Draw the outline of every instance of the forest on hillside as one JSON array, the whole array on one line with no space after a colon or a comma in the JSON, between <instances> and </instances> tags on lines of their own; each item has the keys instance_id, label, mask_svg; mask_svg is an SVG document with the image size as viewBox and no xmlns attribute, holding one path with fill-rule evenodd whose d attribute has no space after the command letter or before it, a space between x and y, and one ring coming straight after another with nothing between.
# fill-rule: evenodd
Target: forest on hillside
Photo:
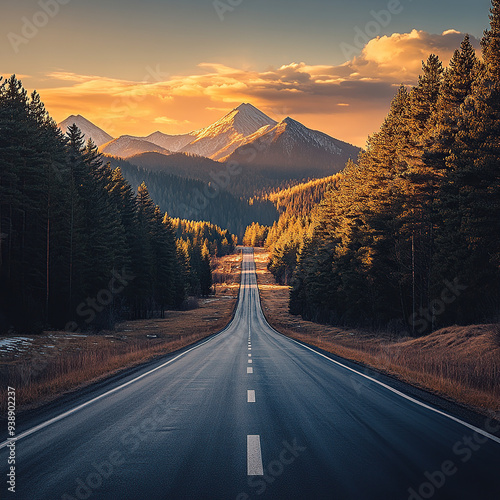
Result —
<instances>
[{"instance_id":1,"label":"forest on hillside","mask_svg":"<svg viewBox=\"0 0 500 500\"><path fill-rule=\"evenodd\" d=\"M216 231L186 245L177 240L178 224L154 203L144 182L140 182L135 192L120 170L104 163L91 139L85 144L78 127L71 127L67 136L63 135L46 111L37 92L28 96L20 81L14 76L0 84L0 331L35 332L45 328L64 328L69 330L110 328L118 317L141 318L164 314L165 309L180 307L188 294L209 294L211 284L210 249L217 245ZM220 234L232 245L235 239L230 233Z\"/></svg>"},{"instance_id":2,"label":"forest on hillside","mask_svg":"<svg viewBox=\"0 0 500 500\"><path fill-rule=\"evenodd\" d=\"M152 197L161 209L173 217L189 220L210 222L220 227L229 229L232 233L242 237L244 233L246 226L256 221L266 225L272 224L278 217L278 213L274 205L271 201L261 198L257 199L250 199L233 194L228 189L220 187L213 182L209 183L198 179L182 177L158 170L152 170L144 167L140 167L122 159L107 157L113 167L120 167L123 175L129 182L133 186L146 182ZM239 177L233 177L231 181L231 188L236 181L240 181Z\"/></svg>"},{"instance_id":3,"label":"forest on hillside","mask_svg":"<svg viewBox=\"0 0 500 500\"><path fill-rule=\"evenodd\" d=\"M273 203L280 214L279 219L270 226L254 222L246 228L242 244L249 246L261 246L267 248L271 253L269 268L278 283L289 284L296 266L298 254L306 239L311 236L317 221L316 212L320 203L328 192L338 187L342 173L320 179L316 179L266 194L265 198Z\"/></svg>"},{"instance_id":4,"label":"forest on hillside","mask_svg":"<svg viewBox=\"0 0 500 500\"><path fill-rule=\"evenodd\" d=\"M356 163L352 162L321 191L322 201L313 207L308 200L311 193L300 187L274 194L276 206L287 207L273 227L254 224L246 228L245 243L266 246L271 252L269 268L279 283L291 284L290 311L311 320L333 324L386 328L399 333L423 334L447 325L499 320L500 309L500 2L494 0L491 15L491 29L485 32L482 42L482 57L478 57L467 35L446 68L435 54L423 63L417 86L410 89L401 86L379 131L369 138L368 146Z\"/></svg>"},{"instance_id":5,"label":"forest on hillside","mask_svg":"<svg viewBox=\"0 0 500 500\"><path fill-rule=\"evenodd\" d=\"M303 239L295 264L290 301L291 312L313 320L338 324L361 324L376 327L389 325L397 331L409 331L416 335L450 324L498 320L500 298L500 2L494 2L491 18L491 29L486 32L482 41L482 58L477 57L467 35L445 70L437 56L431 55L425 63L417 85L409 90L402 86L393 100L390 111L380 130L369 139L368 147L356 163L350 163L343 172L338 186L328 193L318 209L314 231Z\"/></svg>"}]
</instances>

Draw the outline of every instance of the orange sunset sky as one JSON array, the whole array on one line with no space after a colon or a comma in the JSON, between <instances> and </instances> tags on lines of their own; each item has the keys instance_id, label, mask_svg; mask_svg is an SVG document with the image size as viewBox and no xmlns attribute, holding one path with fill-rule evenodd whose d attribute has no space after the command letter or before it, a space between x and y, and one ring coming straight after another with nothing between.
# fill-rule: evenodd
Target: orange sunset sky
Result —
<instances>
[{"instance_id":1,"label":"orange sunset sky","mask_svg":"<svg viewBox=\"0 0 500 500\"><path fill-rule=\"evenodd\" d=\"M144 1L139 10L135 1L82 2L95 10L88 12L75 0L61 4L44 22L40 2L21 0L11 7L0 22L3 36L1 75L16 73L28 90L38 89L53 119L59 122L71 114L81 114L115 137L123 134L147 135L157 130L170 134L183 133L202 128L243 102L249 102L276 120L291 116L308 126L359 146L364 146L368 135L377 130L387 112L392 97L401 83L412 85L416 83L422 62L431 53L437 53L446 64L468 31L477 49L482 30L487 27L488 0L443 13L441 8L433 17L423 10L433 2L398 2L397 14L377 18L376 14L389 9L387 1L356 1L348 8L337 2L314 1L317 10L311 13L298 3L295 16L287 12L286 4L280 1L269 4L244 0L239 7L217 12L215 3L198 0L175 2ZM26 24L36 22L41 26L30 31ZM454 2L444 1L442 5L457 6Z\"/></svg>"}]
</instances>

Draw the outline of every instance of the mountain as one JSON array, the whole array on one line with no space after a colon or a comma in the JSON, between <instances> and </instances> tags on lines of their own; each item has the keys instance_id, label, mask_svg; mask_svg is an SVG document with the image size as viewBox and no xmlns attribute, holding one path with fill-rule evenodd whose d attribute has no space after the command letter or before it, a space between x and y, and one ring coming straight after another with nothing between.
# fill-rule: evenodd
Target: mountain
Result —
<instances>
[{"instance_id":1,"label":"mountain","mask_svg":"<svg viewBox=\"0 0 500 500\"><path fill-rule=\"evenodd\" d=\"M128 158L142 153L151 152L161 153L163 155L168 155L172 152L151 142L131 136L124 135L101 146L100 149L101 153L108 155L120 157L124 158Z\"/></svg>"},{"instance_id":2,"label":"mountain","mask_svg":"<svg viewBox=\"0 0 500 500\"><path fill-rule=\"evenodd\" d=\"M145 137L125 135L105 143L99 142L101 152L111 156L126 158L142 168L209 182L216 182L236 196L249 197L269 190L287 186L294 182L331 175L341 170L349 159L357 159L360 149L320 132L310 129L289 117L278 123L250 104L243 103L210 126L187 134L169 135L158 131ZM82 117L69 117L65 122L74 122L90 134L99 137L97 131L106 134ZM230 165L236 166L228 176Z\"/></svg>"},{"instance_id":3,"label":"mountain","mask_svg":"<svg viewBox=\"0 0 500 500\"><path fill-rule=\"evenodd\" d=\"M81 115L72 115L57 125L65 134L68 128L74 124L76 124L83 134L86 141L91 137L93 141L98 147L114 139L113 137L92 123Z\"/></svg>"},{"instance_id":4,"label":"mountain","mask_svg":"<svg viewBox=\"0 0 500 500\"><path fill-rule=\"evenodd\" d=\"M224 165L220 163L205 157L189 155L184 153L173 153L168 156L164 154L156 152L145 152L128 157L127 161L146 170L162 172L167 174L180 176L185 178L196 179L207 182L212 180L210 175L220 171L224 169Z\"/></svg>"},{"instance_id":5,"label":"mountain","mask_svg":"<svg viewBox=\"0 0 500 500\"><path fill-rule=\"evenodd\" d=\"M157 131L145 137L133 137L136 139L144 140L150 142L159 146L172 152L178 152L184 147L191 142L197 138L193 133L177 135L170 135Z\"/></svg>"},{"instance_id":6,"label":"mountain","mask_svg":"<svg viewBox=\"0 0 500 500\"><path fill-rule=\"evenodd\" d=\"M181 149L181 152L195 154L217 160L232 153L237 147L244 143L247 137L262 129L266 130L269 128L274 127L277 123L252 105L243 103L239 106L213 124L203 129L192 133L196 137L193 141Z\"/></svg>"},{"instance_id":7,"label":"mountain","mask_svg":"<svg viewBox=\"0 0 500 500\"><path fill-rule=\"evenodd\" d=\"M249 201L233 194L224 189L215 188L214 183L173 175L162 170L145 169L133 164L128 160L113 157L105 159L110 161L112 168L120 167L123 175L135 189L144 181L148 187L148 191L154 202L160 206L162 212L168 212L169 216L183 219L208 221L228 229L242 238L246 227L255 221L265 225L272 225L278 218L279 214L273 202L266 200L255 200ZM206 158L192 157L197 161L211 162L216 165L222 165ZM161 157L157 153L147 153ZM169 155L163 158L170 159Z\"/></svg>"},{"instance_id":8,"label":"mountain","mask_svg":"<svg viewBox=\"0 0 500 500\"><path fill-rule=\"evenodd\" d=\"M350 159L356 160L361 149L333 138L321 132L310 129L289 117L270 128L263 128L247 138L243 143L230 154L220 160L253 167L259 170L266 170L269 176L287 176L298 178L314 177L328 175L338 172L344 167L346 162Z\"/></svg>"}]
</instances>

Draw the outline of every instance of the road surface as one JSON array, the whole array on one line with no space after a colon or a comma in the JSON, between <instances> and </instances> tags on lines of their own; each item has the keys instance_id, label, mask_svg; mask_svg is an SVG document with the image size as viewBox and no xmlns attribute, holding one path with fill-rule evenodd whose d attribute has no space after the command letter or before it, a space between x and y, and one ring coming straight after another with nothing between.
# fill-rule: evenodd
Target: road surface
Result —
<instances>
[{"instance_id":1,"label":"road surface","mask_svg":"<svg viewBox=\"0 0 500 500\"><path fill-rule=\"evenodd\" d=\"M16 442L16 493L7 492L6 474L9 450L4 440L0 445L2 480L1 498L36 500L112 499L123 500L327 499L331 500L366 499L458 499L491 500L500 498L500 439L494 435L499 430L492 420L475 427L394 388L384 378L367 375L353 365L332 358L276 333L267 323L261 311L252 252L245 249L240 296L234 320L223 332L190 348L70 399L65 405L42 411L22 422Z\"/></svg>"}]
</instances>

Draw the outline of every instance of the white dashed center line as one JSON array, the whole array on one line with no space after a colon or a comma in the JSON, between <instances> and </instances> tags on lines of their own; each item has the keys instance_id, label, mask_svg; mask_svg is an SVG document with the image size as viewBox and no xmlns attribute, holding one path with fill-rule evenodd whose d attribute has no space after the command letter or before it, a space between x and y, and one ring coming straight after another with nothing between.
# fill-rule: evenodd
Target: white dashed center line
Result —
<instances>
[{"instance_id":1,"label":"white dashed center line","mask_svg":"<svg viewBox=\"0 0 500 500\"><path fill-rule=\"evenodd\" d=\"M247 399L248 403L255 403L256 401L255 394L255 390L248 390L247 393Z\"/></svg>"},{"instance_id":2,"label":"white dashed center line","mask_svg":"<svg viewBox=\"0 0 500 500\"><path fill-rule=\"evenodd\" d=\"M253 368L251 367L247 367L247 373L249 374L253 373Z\"/></svg>"},{"instance_id":3,"label":"white dashed center line","mask_svg":"<svg viewBox=\"0 0 500 500\"><path fill-rule=\"evenodd\" d=\"M247 435L247 472L248 476L260 476L264 475L261 450L260 439L260 435Z\"/></svg>"}]
</instances>

